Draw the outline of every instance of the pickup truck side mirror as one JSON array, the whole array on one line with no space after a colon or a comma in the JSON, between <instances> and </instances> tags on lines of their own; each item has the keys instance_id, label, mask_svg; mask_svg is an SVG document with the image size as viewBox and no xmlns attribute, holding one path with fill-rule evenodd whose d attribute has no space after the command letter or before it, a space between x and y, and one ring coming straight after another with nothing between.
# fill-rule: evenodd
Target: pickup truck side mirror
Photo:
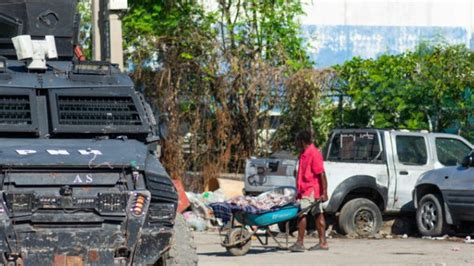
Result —
<instances>
[{"instance_id":1,"label":"pickup truck side mirror","mask_svg":"<svg viewBox=\"0 0 474 266\"><path fill-rule=\"evenodd\" d=\"M470 167L474 167L474 155L472 154L467 156L463 159L462 164L462 166L466 168Z\"/></svg>"}]
</instances>

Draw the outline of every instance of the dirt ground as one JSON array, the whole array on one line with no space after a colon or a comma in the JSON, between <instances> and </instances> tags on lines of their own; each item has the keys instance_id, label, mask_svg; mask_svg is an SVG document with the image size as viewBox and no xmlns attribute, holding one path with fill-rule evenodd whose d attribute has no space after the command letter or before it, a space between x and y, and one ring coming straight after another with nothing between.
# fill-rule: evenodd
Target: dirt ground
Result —
<instances>
[{"instance_id":1,"label":"dirt ground","mask_svg":"<svg viewBox=\"0 0 474 266\"><path fill-rule=\"evenodd\" d=\"M474 265L474 244L464 244L461 238L456 240L433 240L416 238L398 239L349 239L341 238L329 240L330 251L307 251L303 253L291 253L287 251L276 249L274 242L270 242L270 248L263 248L257 240L252 240L252 247L247 255L238 257L230 256L220 244L220 239L217 232L194 232L196 246L199 258L199 265L243 265L247 266L254 265L385 265ZM305 247L310 247L317 242L317 238L306 238ZM290 238L290 243L294 242L296 238Z\"/></svg>"}]
</instances>

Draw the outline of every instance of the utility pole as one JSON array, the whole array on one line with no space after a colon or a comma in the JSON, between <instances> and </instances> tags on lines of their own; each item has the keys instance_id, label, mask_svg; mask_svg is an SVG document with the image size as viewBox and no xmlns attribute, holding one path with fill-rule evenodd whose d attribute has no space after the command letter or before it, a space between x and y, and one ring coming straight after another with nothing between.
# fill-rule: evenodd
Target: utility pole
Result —
<instances>
[{"instance_id":1,"label":"utility pole","mask_svg":"<svg viewBox=\"0 0 474 266\"><path fill-rule=\"evenodd\" d=\"M92 0L92 56L94 61L100 61L102 60L101 51L101 36L99 27L100 23L100 0Z\"/></svg>"},{"instance_id":2,"label":"utility pole","mask_svg":"<svg viewBox=\"0 0 474 266\"><path fill-rule=\"evenodd\" d=\"M110 61L111 63L118 64L120 69L123 70L122 24L120 17L120 13L128 8L127 0L92 0L92 4L93 48L93 60Z\"/></svg>"},{"instance_id":3,"label":"utility pole","mask_svg":"<svg viewBox=\"0 0 474 266\"><path fill-rule=\"evenodd\" d=\"M473 1L470 1L470 5L471 5L470 9L471 9L470 17L471 21L470 30L470 49L474 51L474 5Z\"/></svg>"},{"instance_id":4,"label":"utility pole","mask_svg":"<svg viewBox=\"0 0 474 266\"><path fill-rule=\"evenodd\" d=\"M109 44L110 50L110 61L119 65L120 69L123 70L123 47L122 42L123 44L122 33L122 23L118 13L109 13L109 25L110 33L109 37L110 45Z\"/></svg>"}]
</instances>

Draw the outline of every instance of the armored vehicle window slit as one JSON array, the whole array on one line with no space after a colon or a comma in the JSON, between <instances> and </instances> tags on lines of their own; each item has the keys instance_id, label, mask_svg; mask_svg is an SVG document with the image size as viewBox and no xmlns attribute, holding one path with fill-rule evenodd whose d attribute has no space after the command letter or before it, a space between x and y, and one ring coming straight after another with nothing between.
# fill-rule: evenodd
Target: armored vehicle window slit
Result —
<instances>
[{"instance_id":1,"label":"armored vehicle window slit","mask_svg":"<svg viewBox=\"0 0 474 266\"><path fill-rule=\"evenodd\" d=\"M23 136L36 136L38 129L37 104L36 99L34 94L34 90L22 91L4 88L0 96L0 119L1 135L3 136L13 132L18 133L17 137Z\"/></svg>"},{"instance_id":2,"label":"armored vehicle window slit","mask_svg":"<svg viewBox=\"0 0 474 266\"><path fill-rule=\"evenodd\" d=\"M82 132L85 134L124 134L131 138L141 137L145 138L151 131L150 124L142 103L136 94L121 93L118 87L115 92L105 88L92 88L88 96L82 95L79 89L49 91L50 104L52 135L56 137L61 134L64 136L68 134Z\"/></svg>"},{"instance_id":3,"label":"armored vehicle window slit","mask_svg":"<svg viewBox=\"0 0 474 266\"><path fill-rule=\"evenodd\" d=\"M131 97L102 97L80 96L58 96L58 102L59 124L62 125L141 125L142 123L139 114Z\"/></svg>"},{"instance_id":4,"label":"armored vehicle window slit","mask_svg":"<svg viewBox=\"0 0 474 266\"><path fill-rule=\"evenodd\" d=\"M28 95L0 95L0 125L31 125L32 123L30 104Z\"/></svg>"}]
</instances>

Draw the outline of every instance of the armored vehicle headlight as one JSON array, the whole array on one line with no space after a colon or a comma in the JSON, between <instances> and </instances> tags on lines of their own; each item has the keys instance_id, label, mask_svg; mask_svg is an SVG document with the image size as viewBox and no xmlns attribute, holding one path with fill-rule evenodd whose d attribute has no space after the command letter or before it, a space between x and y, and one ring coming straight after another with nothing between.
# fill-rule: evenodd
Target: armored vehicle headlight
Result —
<instances>
[{"instance_id":1,"label":"armored vehicle headlight","mask_svg":"<svg viewBox=\"0 0 474 266\"><path fill-rule=\"evenodd\" d=\"M0 220L5 220L9 219L9 217L5 202L0 202Z\"/></svg>"},{"instance_id":2,"label":"armored vehicle headlight","mask_svg":"<svg viewBox=\"0 0 474 266\"><path fill-rule=\"evenodd\" d=\"M0 203L0 217L4 214L6 214L7 210L6 212L5 204L1 202Z\"/></svg>"},{"instance_id":3,"label":"armored vehicle headlight","mask_svg":"<svg viewBox=\"0 0 474 266\"><path fill-rule=\"evenodd\" d=\"M147 201L148 200L146 196L142 194L138 193L136 195L135 193L135 198L133 202L132 201L132 206L131 211L134 215L139 216L143 214L143 211Z\"/></svg>"},{"instance_id":4,"label":"armored vehicle headlight","mask_svg":"<svg viewBox=\"0 0 474 266\"><path fill-rule=\"evenodd\" d=\"M118 193L100 193L99 196L99 203L98 207L100 213L120 213L124 212L126 208L127 200L126 194Z\"/></svg>"},{"instance_id":5,"label":"armored vehicle headlight","mask_svg":"<svg viewBox=\"0 0 474 266\"><path fill-rule=\"evenodd\" d=\"M5 73L6 71L7 65L7 61L5 60L8 60L4 57L0 57L0 73Z\"/></svg>"}]
</instances>

